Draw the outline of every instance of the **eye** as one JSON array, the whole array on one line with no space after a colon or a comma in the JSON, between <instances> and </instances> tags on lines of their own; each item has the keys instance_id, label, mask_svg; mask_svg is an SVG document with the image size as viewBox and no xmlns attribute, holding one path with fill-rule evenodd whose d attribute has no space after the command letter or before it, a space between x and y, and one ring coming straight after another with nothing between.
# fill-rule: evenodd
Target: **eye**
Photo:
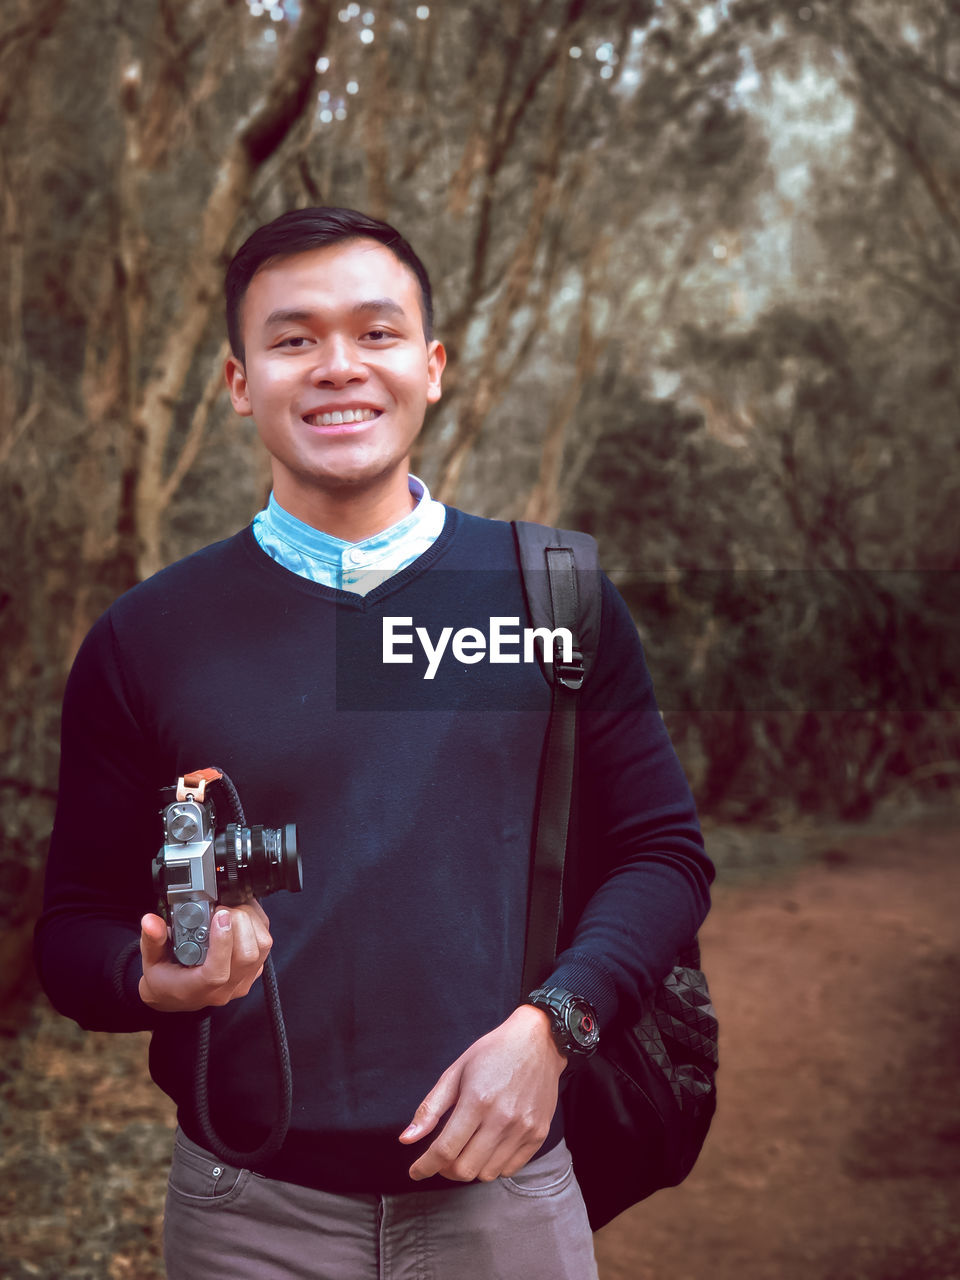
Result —
<instances>
[{"instance_id":1,"label":"eye","mask_svg":"<svg viewBox=\"0 0 960 1280\"><path fill-rule=\"evenodd\" d=\"M374 328L366 332L365 337L376 342L380 342L392 338L395 334L383 328Z\"/></svg>"},{"instance_id":2,"label":"eye","mask_svg":"<svg viewBox=\"0 0 960 1280\"><path fill-rule=\"evenodd\" d=\"M299 336L292 336L282 339L276 344L277 348L287 348L295 350L300 350L310 342L310 339L301 335Z\"/></svg>"}]
</instances>

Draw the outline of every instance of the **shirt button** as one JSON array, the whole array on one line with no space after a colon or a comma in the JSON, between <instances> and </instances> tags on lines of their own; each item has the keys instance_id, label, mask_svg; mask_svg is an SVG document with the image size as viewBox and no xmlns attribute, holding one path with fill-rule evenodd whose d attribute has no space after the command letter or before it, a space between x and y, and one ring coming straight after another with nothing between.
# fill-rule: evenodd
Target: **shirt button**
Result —
<instances>
[{"instance_id":1,"label":"shirt button","mask_svg":"<svg viewBox=\"0 0 960 1280\"><path fill-rule=\"evenodd\" d=\"M355 548L350 548L345 554L345 558L348 564L359 565L364 562L365 556L362 550Z\"/></svg>"}]
</instances>

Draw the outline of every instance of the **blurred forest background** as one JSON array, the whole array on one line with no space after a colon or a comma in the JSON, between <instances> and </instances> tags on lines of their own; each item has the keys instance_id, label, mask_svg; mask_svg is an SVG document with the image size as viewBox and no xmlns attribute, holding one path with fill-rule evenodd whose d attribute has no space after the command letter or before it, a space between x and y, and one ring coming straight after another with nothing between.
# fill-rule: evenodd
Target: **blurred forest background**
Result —
<instances>
[{"instance_id":1,"label":"blurred forest background","mask_svg":"<svg viewBox=\"0 0 960 1280\"><path fill-rule=\"evenodd\" d=\"M642 630L668 724L707 817L777 824L805 814L859 819L889 796L946 797L957 783L960 440L960 2L956 0L371 0L343 5L314 0L7 0L0 23L0 443L2 706L0 988L23 981L56 782L59 701L69 664L91 620L138 578L247 522L266 496L269 473L250 421L235 419L223 390L222 270L251 228L292 206L326 202L359 207L398 224L424 256L436 284L438 328L452 358L443 399L427 422L416 466L438 497L482 514L564 523L592 531Z\"/></svg>"}]
</instances>

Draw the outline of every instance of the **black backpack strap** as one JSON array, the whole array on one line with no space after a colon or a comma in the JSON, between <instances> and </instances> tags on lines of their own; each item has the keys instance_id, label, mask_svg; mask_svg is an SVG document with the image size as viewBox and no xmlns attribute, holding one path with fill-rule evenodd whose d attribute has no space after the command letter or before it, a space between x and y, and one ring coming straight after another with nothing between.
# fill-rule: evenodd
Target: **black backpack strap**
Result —
<instances>
[{"instance_id":1,"label":"black backpack strap","mask_svg":"<svg viewBox=\"0 0 960 1280\"><path fill-rule=\"evenodd\" d=\"M551 708L541 767L531 873L521 998L540 984L551 970L556 955L562 904L563 871L568 841L576 746L579 691L595 659L599 636L601 603L596 542L588 535L521 522L513 525L529 614L534 627L554 631L563 627L572 634L571 661L563 661L560 639L554 638L552 661L547 661L540 645L541 664L552 689Z\"/></svg>"},{"instance_id":2,"label":"black backpack strap","mask_svg":"<svg viewBox=\"0 0 960 1280\"><path fill-rule=\"evenodd\" d=\"M584 678L589 675L596 655L600 632L601 614L598 549L595 539L588 534L515 520L513 528L529 614L534 627L556 628L563 625L573 632L574 646L582 654ZM565 585L570 579L570 572L560 568L561 564L569 565L570 554L575 568L577 599L573 602ZM543 663L541 654L541 664L548 682L553 684L558 665ZM563 594L559 604L567 621L560 621L553 596L558 590ZM554 549L567 550L568 558L553 556ZM551 564L557 570L551 576Z\"/></svg>"}]
</instances>

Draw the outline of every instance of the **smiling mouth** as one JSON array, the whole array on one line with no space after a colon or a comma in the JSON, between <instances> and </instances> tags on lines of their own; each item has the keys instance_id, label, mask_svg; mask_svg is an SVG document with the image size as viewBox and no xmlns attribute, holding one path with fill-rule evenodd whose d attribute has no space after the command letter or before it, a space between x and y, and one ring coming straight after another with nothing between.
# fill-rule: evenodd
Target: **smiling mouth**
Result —
<instances>
[{"instance_id":1,"label":"smiling mouth","mask_svg":"<svg viewBox=\"0 0 960 1280\"><path fill-rule=\"evenodd\" d=\"M366 408L361 409L305 414L302 419L309 425L324 427L369 422L380 416L380 411Z\"/></svg>"}]
</instances>

